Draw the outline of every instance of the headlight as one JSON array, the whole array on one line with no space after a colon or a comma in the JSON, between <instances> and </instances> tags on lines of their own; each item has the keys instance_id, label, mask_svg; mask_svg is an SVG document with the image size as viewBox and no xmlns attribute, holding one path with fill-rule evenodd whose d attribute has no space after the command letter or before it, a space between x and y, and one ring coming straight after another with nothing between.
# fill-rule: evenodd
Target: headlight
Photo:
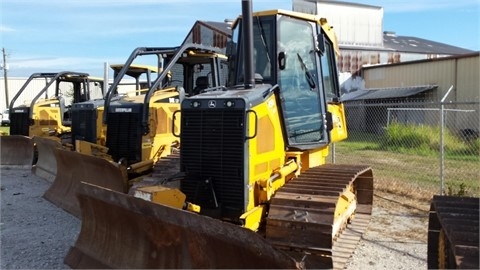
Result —
<instances>
[{"instance_id":1,"label":"headlight","mask_svg":"<svg viewBox=\"0 0 480 270\"><path fill-rule=\"evenodd\" d=\"M235 106L235 102L233 101L227 101L226 100L225 105L227 108L231 108Z\"/></svg>"},{"instance_id":2,"label":"headlight","mask_svg":"<svg viewBox=\"0 0 480 270\"><path fill-rule=\"evenodd\" d=\"M192 107L195 108L199 108L201 106L201 102L199 101L193 101L191 104Z\"/></svg>"}]
</instances>

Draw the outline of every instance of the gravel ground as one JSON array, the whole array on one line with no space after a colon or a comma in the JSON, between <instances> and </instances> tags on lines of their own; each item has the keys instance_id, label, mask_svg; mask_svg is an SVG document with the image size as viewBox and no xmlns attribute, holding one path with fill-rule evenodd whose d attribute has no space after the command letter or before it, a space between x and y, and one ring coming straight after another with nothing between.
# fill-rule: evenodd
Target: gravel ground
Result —
<instances>
[{"instance_id":1,"label":"gravel ground","mask_svg":"<svg viewBox=\"0 0 480 270\"><path fill-rule=\"evenodd\" d=\"M79 220L42 198L50 183L32 174L29 169L9 168L2 168L0 172L1 192L1 214L0 218L1 240L0 269L62 269L69 268L62 261L70 246L74 244L81 225ZM427 225L428 205L415 202L403 204L397 202L406 200L393 197L391 194L375 194L372 220L368 232L364 235L346 269L427 269Z\"/></svg>"}]
</instances>

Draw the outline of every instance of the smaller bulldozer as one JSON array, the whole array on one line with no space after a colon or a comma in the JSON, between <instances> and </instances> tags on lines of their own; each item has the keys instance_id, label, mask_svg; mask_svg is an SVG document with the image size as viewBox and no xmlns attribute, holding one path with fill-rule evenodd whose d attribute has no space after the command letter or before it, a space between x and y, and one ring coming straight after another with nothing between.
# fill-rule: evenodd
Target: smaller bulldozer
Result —
<instances>
[{"instance_id":1,"label":"smaller bulldozer","mask_svg":"<svg viewBox=\"0 0 480 270\"><path fill-rule=\"evenodd\" d=\"M2 165L31 166L37 163L38 156L35 147L34 137L52 140L59 144L70 143L71 139L71 106L76 103L92 99L103 97L102 79L92 77L85 73L66 71L55 73L34 73L28 79L13 98L9 106L10 116L10 136L2 136L1 141L2 151L1 155ZM53 163L50 167L56 169Z\"/></svg>"},{"instance_id":2,"label":"smaller bulldozer","mask_svg":"<svg viewBox=\"0 0 480 270\"><path fill-rule=\"evenodd\" d=\"M179 119L175 120L173 113L179 110L180 102L186 96L191 96L208 87L222 87L225 83L227 64L227 59L219 48L189 43L175 48L136 48L132 53L124 65L115 65L113 70L116 70L113 83L110 87L103 106L95 106L94 101L76 104L73 115L80 114L79 121L74 120L72 128L76 146L83 145L78 141L87 140L92 144L104 143L107 157L100 157L80 151L73 152L55 148L58 172L54 182L44 195L47 200L78 217L80 210L75 195L76 187L83 181L126 193L133 184L152 174L157 163L162 159L170 160L169 155L174 155L180 145L179 138L175 136L179 131ZM135 91L121 92L122 80L126 75L134 78ZM138 64L139 59L145 61L144 56L154 56L157 66ZM72 164L82 164L82 168L74 174ZM98 132L100 124L104 133L104 139ZM90 134L90 137L76 132L83 129L83 134ZM141 72L144 80L138 79Z\"/></svg>"},{"instance_id":3,"label":"smaller bulldozer","mask_svg":"<svg viewBox=\"0 0 480 270\"><path fill-rule=\"evenodd\" d=\"M104 121L104 110L105 98L101 98L73 104L71 111L72 119L72 144L75 151L86 154L101 157L112 161L111 156L107 154L106 141L107 125ZM117 94L111 99L116 100L125 98L132 96L139 95L149 90L145 87L152 84L154 74L158 73L158 68L155 66L131 64L124 68L124 64L115 64L110 66L114 73L114 78L118 78L111 87L125 88L121 94Z\"/></svg>"}]
</instances>

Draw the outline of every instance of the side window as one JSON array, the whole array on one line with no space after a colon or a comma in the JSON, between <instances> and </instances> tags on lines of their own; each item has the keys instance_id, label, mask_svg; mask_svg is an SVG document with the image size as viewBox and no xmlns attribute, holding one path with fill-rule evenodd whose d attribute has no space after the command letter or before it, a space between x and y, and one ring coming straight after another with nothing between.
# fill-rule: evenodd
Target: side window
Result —
<instances>
[{"instance_id":1,"label":"side window","mask_svg":"<svg viewBox=\"0 0 480 270\"><path fill-rule=\"evenodd\" d=\"M259 74L263 79L263 81L267 83L272 81L272 54L271 41L273 29L273 20L262 20L258 19L253 21L255 22L254 26L254 63L255 73Z\"/></svg>"},{"instance_id":2,"label":"side window","mask_svg":"<svg viewBox=\"0 0 480 270\"><path fill-rule=\"evenodd\" d=\"M98 99L102 99L103 97L103 82L101 81L89 81L89 85L90 97L91 100Z\"/></svg>"},{"instance_id":3,"label":"side window","mask_svg":"<svg viewBox=\"0 0 480 270\"><path fill-rule=\"evenodd\" d=\"M336 70L333 65L334 61L332 61L332 57L335 57L332 44L326 41L325 44L325 52L321 59L323 82L324 87L327 101L331 101L334 97L338 97L338 93L334 90L336 89L335 84L335 78L336 74Z\"/></svg>"},{"instance_id":4,"label":"side window","mask_svg":"<svg viewBox=\"0 0 480 270\"><path fill-rule=\"evenodd\" d=\"M74 90L74 85L72 82L62 81L58 84L58 96L63 98L65 103L64 102L65 106L71 106L71 105L74 101L75 95Z\"/></svg>"},{"instance_id":5,"label":"side window","mask_svg":"<svg viewBox=\"0 0 480 270\"><path fill-rule=\"evenodd\" d=\"M275 16L266 16L264 17L255 17L253 21L254 42L253 54L254 52L254 72L263 77L263 83L271 84L275 84L273 76L274 60L274 38ZM231 83L239 85L244 83L244 57L243 46L239 46L239 38L242 39L239 35L241 35L241 25L239 25L233 34L231 49L230 48L229 61L231 62L230 71L230 78L234 77L235 79L230 81ZM232 48L236 47L238 54L233 54ZM232 67L235 65L236 69Z\"/></svg>"}]
</instances>

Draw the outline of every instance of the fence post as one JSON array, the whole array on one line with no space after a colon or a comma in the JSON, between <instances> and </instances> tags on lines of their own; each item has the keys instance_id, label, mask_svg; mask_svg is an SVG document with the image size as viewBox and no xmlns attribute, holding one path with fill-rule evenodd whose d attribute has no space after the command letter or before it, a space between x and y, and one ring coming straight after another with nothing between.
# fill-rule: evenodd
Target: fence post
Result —
<instances>
[{"instance_id":1,"label":"fence post","mask_svg":"<svg viewBox=\"0 0 480 270\"><path fill-rule=\"evenodd\" d=\"M441 106L440 111L440 191L440 195L444 195L444 128L445 124L444 117L444 102L446 98L449 94L453 88L453 85L451 85L447 92L441 100L440 105Z\"/></svg>"}]
</instances>

